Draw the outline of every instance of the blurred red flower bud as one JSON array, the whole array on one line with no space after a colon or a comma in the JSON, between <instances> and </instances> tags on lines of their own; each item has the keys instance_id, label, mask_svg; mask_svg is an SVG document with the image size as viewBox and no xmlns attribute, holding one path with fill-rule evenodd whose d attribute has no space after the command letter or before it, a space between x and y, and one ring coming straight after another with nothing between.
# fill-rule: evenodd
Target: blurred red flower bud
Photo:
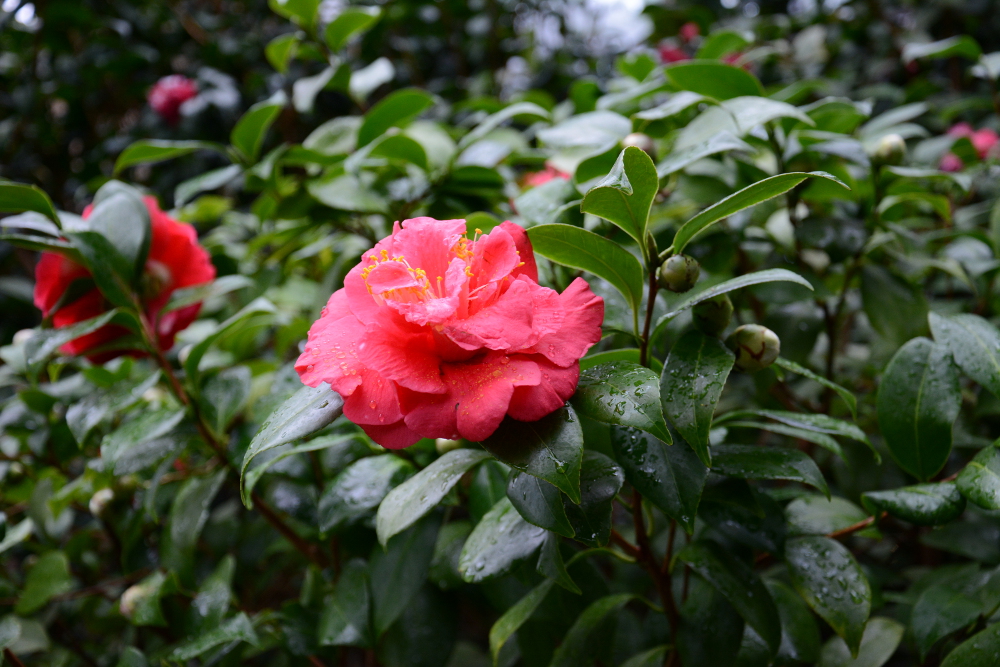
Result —
<instances>
[{"instance_id":1,"label":"blurred red flower bud","mask_svg":"<svg viewBox=\"0 0 1000 667\"><path fill-rule=\"evenodd\" d=\"M180 107L186 101L196 96L198 92L197 87L194 81L182 75L170 75L160 79L150 90L148 97L148 102L155 112L172 125L177 123L180 117Z\"/></svg>"}]
</instances>

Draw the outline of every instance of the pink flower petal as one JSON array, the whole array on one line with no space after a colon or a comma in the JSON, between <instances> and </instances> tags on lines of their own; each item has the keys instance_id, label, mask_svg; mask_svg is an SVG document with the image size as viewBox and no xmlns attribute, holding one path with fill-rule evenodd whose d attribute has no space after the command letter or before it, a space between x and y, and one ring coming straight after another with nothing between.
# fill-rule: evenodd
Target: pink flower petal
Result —
<instances>
[{"instance_id":1,"label":"pink flower petal","mask_svg":"<svg viewBox=\"0 0 1000 667\"><path fill-rule=\"evenodd\" d=\"M345 399L343 412L346 417L356 424L384 425L394 423L402 419L398 398L397 387L393 382L382 377L375 371L367 369L360 373L361 382L355 390Z\"/></svg>"},{"instance_id":2,"label":"pink flower petal","mask_svg":"<svg viewBox=\"0 0 1000 667\"><path fill-rule=\"evenodd\" d=\"M566 368L559 367L546 360L534 358L542 373L541 382L535 386L522 386L515 388L509 406L508 413L512 418L522 421L536 421L563 406L566 400L575 393L579 377L579 364L576 363Z\"/></svg>"},{"instance_id":3,"label":"pink flower petal","mask_svg":"<svg viewBox=\"0 0 1000 667\"><path fill-rule=\"evenodd\" d=\"M310 328L305 349L296 361L295 368L305 385L315 387L324 381L344 397L350 396L362 381L361 373L367 368L358 358L358 341L364 336L365 328L348 307L344 290L338 290L331 297L320 318Z\"/></svg>"},{"instance_id":4,"label":"pink flower petal","mask_svg":"<svg viewBox=\"0 0 1000 667\"><path fill-rule=\"evenodd\" d=\"M603 300L591 291L588 284L582 278L578 278L559 296L566 313L565 319L558 331L544 336L534 345L523 352L536 352L542 354L558 366L567 367L579 360L591 346L599 342L601 335L600 326L603 320L604 310Z\"/></svg>"},{"instance_id":5,"label":"pink flower petal","mask_svg":"<svg viewBox=\"0 0 1000 667\"><path fill-rule=\"evenodd\" d=\"M521 275L525 275L534 282L538 282L538 274L537 267L532 247L526 232L523 228L509 221L505 221L498 226L503 229L512 237L521 262L523 262L523 265L515 267L511 275L512 280Z\"/></svg>"},{"instance_id":6,"label":"pink flower petal","mask_svg":"<svg viewBox=\"0 0 1000 667\"><path fill-rule=\"evenodd\" d=\"M402 449L411 446L421 439L420 435L409 429L404 422L401 420L395 423L387 425L377 425L361 424L360 426L371 439L378 444L388 449Z\"/></svg>"}]
</instances>

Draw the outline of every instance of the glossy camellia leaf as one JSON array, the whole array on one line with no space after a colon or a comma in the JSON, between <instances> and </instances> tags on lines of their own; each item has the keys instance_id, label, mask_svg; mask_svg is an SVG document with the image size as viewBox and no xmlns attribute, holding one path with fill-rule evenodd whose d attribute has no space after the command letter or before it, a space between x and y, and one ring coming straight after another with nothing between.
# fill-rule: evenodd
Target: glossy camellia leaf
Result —
<instances>
[{"instance_id":1,"label":"glossy camellia leaf","mask_svg":"<svg viewBox=\"0 0 1000 667\"><path fill-rule=\"evenodd\" d=\"M65 235L82 259L84 264L89 270L97 286L104 297L115 306L137 311L136 297L133 282L136 276L135 265L120 253L117 247L102 234L92 231L69 232Z\"/></svg>"},{"instance_id":2,"label":"glossy camellia leaf","mask_svg":"<svg viewBox=\"0 0 1000 667\"><path fill-rule=\"evenodd\" d=\"M465 581L475 583L507 573L518 562L532 555L546 539L547 531L526 522L513 506L508 498L504 497L485 515L470 535L463 548L459 562L459 569Z\"/></svg>"},{"instance_id":3,"label":"glossy camellia leaf","mask_svg":"<svg viewBox=\"0 0 1000 667\"><path fill-rule=\"evenodd\" d=\"M176 591L177 585L176 578L161 571L157 571L142 579L128 590L127 596L123 595L119 604L122 615L126 617L131 624L138 626L157 626L164 627L169 624L163 614L161 600L165 596Z\"/></svg>"},{"instance_id":4,"label":"glossy camellia leaf","mask_svg":"<svg viewBox=\"0 0 1000 667\"><path fill-rule=\"evenodd\" d=\"M553 656L550 667L576 667L589 663L601 641L601 636L597 631L608 616L618 611L634 598L633 594L623 593L603 597L590 604L580 615L569 630Z\"/></svg>"},{"instance_id":5,"label":"glossy camellia leaf","mask_svg":"<svg viewBox=\"0 0 1000 667\"><path fill-rule=\"evenodd\" d=\"M483 447L501 461L515 469L535 476L552 484L564 492L575 503L580 502L580 470L583 454L583 435L578 417L570 407L566 406L535 422L521 422L507 417L492 435L482 442Z\"/></svg>"},{"instance_id":6,"label":"glossy camellia leaf","mask_svg":"<svg viewBox=\"0 0 1000 667\"><path fill-rule=\"evenodd\" d=\"M123 170L134 165L156 163L180 157L202 150L209 150L225 155L226 151L225 146L214 142L194 141L143 140L134 142L121 152L116 160L113 173L117 175Z\"/></svg>"},{"instance_id":7,"label":"glossy camellia leaf","mask_svg":"<svg viewBox=\"0 0 1000 667\"><path fill-rule=\"evenodd\" d=\"M652 202L659 188L659 179L656 168L648 154L640 148L629 146L622 151L609 174L586 193L581 204L581 211L607 219L629 234L644 250L647 223Z\"/></svg>"},{"instance_id":8,"label":"glossy camellia leaf","mask_svg":"<svg viewBox=\"0 0 1000 667\"><path fill-rule=\"evenodd\" d=\"M293 32L289 32L278 36L271 40L265 48L265 56L273 68L277 71L283 74L287 72L289 62L294 56L298 48L302 41L302 37Z\"/></svg>"},{"instance_id":9,"label":"glossy camellia leaf","mask_svg":"<svg viewBox=\"0 0 1000 667\"><path fill-rule=\"evenodd\" d=\"M59 225L60 219L51 200L45 192L36 186L0 180L0 212L7 213L20 213L26 211L33 211L41 214Z\"/></svg>"},{"instance_id":10,"label":"glossy camellia leaf","mask_svg":"<svg viewBox=\"0 0 1000 667\"><path fill-rule=\"evenodd\" d=\"M397 619L426 580L428 571L433 555L441 520L440 516L429 515L405 531L390 539L385 549L379 545L374 546L369 562L369 577L371 588L375 637L380 636Z\"/></svg>"},{"instance_id":11,"label":"glossy camellia leaf","mask_svg":"<svg viewBox=\"0 0 1000 667\"><path fill-rule=\"evenodd\" d=\"M161 547L161 561L167 568L184 571L189 566L198 538L209 517L209 508L225 479L226 471L222 470L213 475L204 477L192 477L185 481L175 497L169 514L168 529Z\"/></svg>"},{"instance_id":12,"label":"glossy camellia leaf","mask_svg":"<svg viewBox=\"0 0 1000 667\"><path fill-rule=\"evenodd\" d=\"M690 565L692 569L714 586L728 601L740 615L764 640L772 655L777 652L781 643L781 624L777 609L767 589L751 568L714 542L699 540L690 544L677 554L678 559Z\"/></svg>"},{"instance_id":13,"label":"glossy camellia leaf","mask_svg":"<svg viewBox=\"0 0 1000 667\"><path fill-rule=\"evenodd\" d=\"M671 447L657 438L636 429L621 427L612 427L612 444L616 459L623 468L626 480L647 499L671 518L679 522L689 534L693 532L695 518L708 470L690 446L678 437Z\"/></svg>"},{"instance_id":14,"label":"glossy camellia leaf","mask_svg":"<svg viewBox=\"0 0 1000 667\"><path fill-rule=\"evenodd\" d=\"M720 474L749 479L778 479L801 482L812 486L829 496L829 488L821 472L813 459L798 449L735 445L721 445L714 448L712 471Z\"/></svg>"},{"instance_id":15,"label":"glossy camellia leaf","mask_svg":"<svg viewBox=\"0 0 1000 667\"><path fill-rule=\"evenodd\" d=\"M669 154L656 166L658 177L662 179L685 168L697 161L715 154L739 150L749 152L753 151L751 146L728 131L722 131L710 137L704 141Z\"/></svg>"},{"instance_id":16,"label":"glossy camellia leaf","mask_svg":"<svg viewBox=\"0 0 1000 667\"><path fill-rule=\"evenodd\" d=\"M714 60L693 60L674 64L666 68L667 77L680 89L691 91L720 100L724 100L747 95L761 96L764 88L754 75L741 68Z\"/></svg>"},{"instance_id":17,"label":"glossy camellia leaf","mask_svg":"<svg viewBox=\"0 0 1000 667\"><path fill-rule=\"evenodd\" d=\"M28 571L23 590L15 607L15 613L21 616L27 616L41 609L54 597L68 592L74 588L72 577L69 568L69 560L63 551L54 550L43 553L32 568Z\"/></svg>"},{"instance_id":18,"label":"glossy camellia leaf","mask_svg":"<svg viewBox=\"0 0 1000 667\"><path fill-rule=\"evenodd\" d=\"M488 116L471 131L460 139L458 145L459 149L463 149L481 139L505 122L518 116L531 117L546 120L550 118L550 113L543 108L531 102L516 102Z\"/></svg>"},{"instance_id":19,"label":"glossy camellia leaf","mask_svg":"<svg viewBox=\"0 0 1000 667\"><path fill-rule=\"evenodd\" d=\"M373 644L370 616L371 599L369 579L366 564L361 559L354 559L344 565L334 588L333 594L325 601L317 628L317 639L320 644L326 646L340 646L345 645L367 647Z\"/></svg>"},{"instance_id":20,"label":"glossy camellia leaf","mask_svg":"<svg viewBox=\"0 0 1000 667\"><path fill-rule=\"evenodd\" d=\"M539 551L539 556L535 570L544 577L554 580L557 585L579 596L582 592L569 574L560 546L560 540L556 534L549 532Z\"/></svg>"},{"instance_id":21,"label":"glossy camellia leaf","mask_svg":"<svg viewBox=\"0 0 1000 667\"><path fill-rule=\"evenodd\" d=\"M52 329L37 330L25 345L25 361L30 374L37 376L41 371L48 359L67 343L79 337L93 332L108 324L117 314L118 310L111 310L93 318L63 327Z\"/></svg>"},{"instance_id":22,"label":"glossy camellia leaf","mask_svg":"<svg viewBox=\"0 0 1000 667\"><path fill-rule=\"evenodd\" d=\"M765 579L764 582L778 609L782 630L782 638L777 657L786 662L815 663L818 657L820 646L820 634L815 618L802 598L786 584L774 579Z\"/></svg>"},{"instance_id":23,"label":"glossy camellia leaf","mask_svg":"<svg viewBox=\"0 0 1000 667\"><path fill-rule=\"evenodd\" d=\"M186 412L182 409L162 408L158 410L147 410L142 412L135 418L125 422L105 437L101 444L101 457L107 466L118 474L124 474L126 466L131 473L137 469L137 465L130 465L130 461L137 459L142 460L148 456L148 450L152 449L154 460L167 454L171 450L165 446L162 439L173 431L183 420Z\"/></svg>"},{"instance_id":24,"label":"glossy camellia leaf","mask_svg":"<svg viewBox=\"0 0 1000 667\"><path fill-rule=\"evenodd\" d=\"M263 452L308 436L326 426L341 415L344 400L325 383L316 388L303 387L274 411L251 442L244 457L241 469L241 484L245 477L247 467L256 456ZM249 507L253 506L250 497L244 489L243 502Z\"/></svg>"},{"instance_id":25,"label":"glossy camellia leaf","mask_svg":"<svg viewBox=\"0 0 1000 667\"><path fill-rule=\"evenodd\" d=\"M391 490L379 506L376 518L376 530L380 544L385 545L391 537L406 529L434 508L451 490L464 474L483 461L491 457L484 451L473 449L457 449L443 455L412 477Z\"/></svg>"},{"instance_id":26,"label":"glossy camellia leaf","mask_svg":"<svg viewBox=\"0 0 1000 667\"><path fill-rule=\"evenodd\" d=\"M209 422L217 433L223 433L230 422L238 413L248 398L251 390L252 373L248 367L242 365L224 369L210 378L202 389L201 395L204 400L204 413Z\"/></svg>"},{"instance_id":27,"label":"glossy camellia leaf","mask_svg":"<svg viewBox=\"0 0 1000 667\"><path fill-rule=\"evenodd\" d=\"M174 661L185 662L201 655L222 644L232 644L238 642L246 642L255 646L259 640L250 618L244 612L240 612L217 627L191 639L174 648L169 654L169 658Z\"/></svg>"},{"instance_id":28,"label":"glossy camellia leaf","mask_svg":"<svg viewBox=\"0 0 1000 667\"><path fill-rule=\"evenodd\" d=\"M316 18L320 0L268 0L269 7L276 13L293 21L300 26L308 28L313 25Z\"/></svg>"},{"instance_id":29,"label":"glossy camellia leaf","mask_svg":"<svg viewBox=\"0 0 1000 667\"><path fill-rule=\"evenodd\" d=\"M152 237L150 215L142 196L137 190L113 179L101 187L95 195L93 207L87 220L88 228L107 239L131 266L131 271L122 277L134 286L138 276L142 275Z\"/></svg>"},{"instance_id":30,"label":"glossy camellia leaf","mask_svg":"<svg viewBox=\"0 0 1000 667\"><path fill-rule=\"evenodd\" d=\"M950 350L955 361L963 372L996 396L1000 398L1000 331L982 317L972 314L962 314L950 316L943 316L930 312L929 319L930 325L935 341L944 345Z\"/></svg>"},{"instance_id":31,"label":"glossy camellia leaf","mask_svg":"<svg viewBox=\"0 0 1000 667\"><path fill-rule=\"evenodd\" d=\"M790 534L797 535L823 535L846 529L870 518L862 508L847 500L836 496L828 498L818 495L805 495L794 500L786 506L785 511Z\"/></svg>"},{"instance_id":32,"label":"glossy camellia leaf","mask_svg":"<svg viewBox=\"0 0 1000 667\"><path fill-rule=\"evenodd\" d=\"M982 508L989 510L995 510L1000 509L1000 450L994 445L985 448L978 453L961 472L956 480L958 490L963 496Z\"/></svg>"},{"instance_id":33,"label":"glossy camellia leaf","mask_svg":"<svg viewBox=\"0 0 1000 667\"><path fill-rule=\"evenodd\" d=\"M331 51L336 52L343 48L349 39L359 33L369 30L380 18L380 10L376 7L349 7L341 12L335 19L328 24L324 32L324 38Z\"/></svg>"},{"instance_id":34,"label":"glossy camellia leaf","mask_svg":"<svg viewBox=\"0 0 1000 667\"><path fill-rule=\"evenodd\" d=\"M857 656L870 611L872 594L869 582L851 553L839 542L823 536L809 536L789 539L785 549L785 558L793 584L814 611L827 621L837 634L846 642L852 656Z\"/></svg>"},{"instance_id":35,"label":"glossy camellia leaf","mask_svg":"<svg viewBox=\"0 0 1000 667\"><path fill-rule=\"evenodd\" d=\"M501 650L506 643L517 631L534 613L553 587L555 581L551 579L546 579L513 605L495 622L490 631L489 636L490 651L494 666L498 665Z\"/></svg>"},{"instance_id":36,"label":"glossy camellia leaf","mask_svg":"<svg viewBox=\"0 0 1000 667\"><path fill-rule=\"evenodd\" d=\"M573 226L555 223L528 228L528 234L535 252L556 263L589 272L606 280L621 292L635 313L639 310L643 293L644 272L638 259L619 245L595 233Z\"/></svg>"},{"instance_id":37,"label":"glossy camellia leaf","mask_svg":"<svg viewBox=\"0 0 1000 667\"><path fill-rule=\"evenodd\" d=\"M573 528L576 539L591 547L605 546L610 539L613 502L615 497L621 489L625 480L622 468L608 457L598 452L585 451L581 474L581 502L577 505L564 500L565 512Z\"/></svg>"},{"instance_id":38,"label":"glossy camellia leaf","mask_svg":"<svg viewBox=\"0 0 1000 667\"><path fill-rule=\"evenodd\" d=\"M693 329L682 335L672 349L665 363L660 380L660 396L664 413L682 436L692 447L705 466L712 466L712 458L709 449L709 434L715 409L735 360L733 353L717 338L708 336Z\"/></svg>"},{"instance_id":39,"label":"glossy camellia leaf","mask_svg":"<svg viewBox=\"0 0 1000 667\"><path fill-rule=\"evenodd\" d=\"M609 362L581 372L577 391L570 400L577 413L600 422L637 428L647 432L668 443L672 441L665 423L661 406L659 381L655 373L646 367L631 362Z\"/></svg>"},{"instance_id":40,"label":"glossy camellia leaf","mask_svg":"<svg viewBox=\"0 0 1000 667\"><path fill-rule=\"evenodd\" d=\"M891 490L872 491L862 494L862 503L868 511L877 516L879 512L887 512L896 517L917 525L939 525L948 523L955 519L965 510L966 502L955 482L943 482L938 483L914 485Z\"/></svg>"},{"instance_id":41,"label":"glossy camellia leaf","mask_svg":"<svg viewBox=\"0 0 1000 667\"><path fill-rule=\"evenodd\" d=\"M905 626L895 620L885 617L872 617L865 628L857 654L854 658L844 640L839 637L834 637L824 646L817 667L881 667L891 659L901 642L905 631Z\"/></svg>"},{"instance_id":42,"label":"glossy camellia leaf","mask_svg":"<svg viewBox=\"0 0 1000 667\"><path fill-rule=\"evenodd\" d=\"M877 265L867 264L861 270L861 293L864 310L873 328L884 338L895 346L900 346L915 337L926 333L928 314L927 300L922 292L884 268Z\"/></svg>"},{"instance_id":43,"label":"glossy camellia leaf","mask_svg":"<svg viewBox=\"0 0 1000 667\"><path fill-rule=\"evenodd\" d=\"M680 91L673 94L664 102L654 107L640 111L633 116L637 119L648 121L662 120L678 114L696 104L704 102L711 103L712 99L700 94L688 91Z\"/></svg>"},{"instance_id":44,"label":"glossy camellia leaf","mask_svg":"<svg viewBox=\"0 0 1000 667\"><path fill-rule=\"evenodd\" d=\"M358 520L376 509L390 491L414 474L415 470L411 463L394 454L384 454L378 456L363 458L353 463L340 472L327 486L319 500L318 509L318 528L323 532L335 531Z\"/></svg>"},{"instance_id":45,"label":"glossy camellia leaf","mask_svg":"<svg viewBox=\"0 0 1000 667\"><path fill-rule=\"evenodd\" d=\"M160 312L168 312L224 295L229 294L235 291L253 286L255 282L246 276L238 275L230 275L221 277L209 283L176 290L171 294L170 299Z\"/></svg>"},{"instance_id":46,"label":"glossy camellia leaf","mask_svg":"<svg viewBox=\"0 0 1000 667\"><path fill-rule=\"evenodd\" d=\"M907 343L895 354L887 367L878 390L876 403L880 428L890 452L902 469L922 480L927 480L942 468L951 452L952 444L952 425L957 417L961 404L958 370L952 361L951 352L947 347L924 338L916 338Z\"/></svg>"},{"instance_id":47,"label":"glossy camellia leaf","mask_svg":"<svg viewBox=\"0 0 1000 667\"><path fill-rule=\"evenodd\" d=\"M989 575L981 571L977 564L966 565L941 568L926 576L932 580L920 593L913 606L910 616L910 624L921 660L925 660L932 647L943 638L959 630L970 626L983 614L991 614L996 601L985 608L977 592L983 588Z\"/></svg>"},{"instance_id":48,"label":"glossy camellia leaf","mask_svg":"<svg viewBox=\"0 0 1000 667\"><path fill-rule=\"evenodd\" d=\"M233 147L250 163L255 162L259 156L265 135L284 107L287 100L281 95L255 104L239 119L230 136L230 141Z\"/></svg>"},{"instance_id":49,"label":"glossy camellia leaf","mask_svg":"<svg viewBox=\"0 0 1000 667\"><path fill-rule=\"evenodd\" d=\"M880 455L866 434L855 424L820 413L804 413L774 410L744 410L727 413L723 419L718 420L720 425L743 417L747 415L762 416L792 427L814 432L845 437L866 444L878 463L882 460Z\"/></svg>"},{"instance_id":50,"label":"glossy camellia leaf","mask_svg":"<svg viewBox=\"0 0 1000 667\"><path fill-rule=\"evenodd\" d=\"M763 179L739 191L704 210L683 224L676 233L672 246L673 254L681 254L689 242L714 223L737 212L786 193L809 178L824 178L849 189L845 184L829 173L816 171L807 173L803 172L785 173Z\"/></svg>"},{"instance_id":51,"label":"glossy camellia leaf","mask_svg":"<svg viewBox=\"0 0 1000 667\"><path fill-rule=\"evenodd\" d=\"M222 187L233 181L244 172L244 166L233 164L206 172L179 183L174 191L174 201L176 206L182 206L194 199L196 195Z\"/></svg>"},{"instance_id":52,"label":"glossy camellia leaf","mask_svg":"<svg viewBox=\"0 0 1000 667\"><path fill-rule=\"evenodd\" d=\"M852 417L857 418L857 398L851 391L840 385L822 376L791 360L779 356L774 363L781 368L785 370L808 378L834 391L845 403L851 411Z\"/></svg>"},{"instance_id":53,"label":"glossy camellia leaf","mask_svg":"<svg viewBox=\"0 0 1000 667\"><path fill-rule=\"evenodd\" d=\"M567 516L563 501L563 494L553 485L535 476L511 469L506 491L507 497L520 515L529 523L569 538L575 537L575 531Z\"/></svg>"},{"instance_id":54,"label":"glossy camellia leaf","mask_svg":"<svg viewBox=\"0 0 1000 667\"><path fill-rule=\"evenodd\" d=\"M187 351L183 363L184 368L189 377L193 378L198 376L200 371L200 363L212 345L233 332L243 333L262 321L269 323L277 310L274 304L260 296L245 306L239 311L218 325Z\"/></svg>"},{"instance_id":55,"label":"glossy camellia leaf","mask_svg":"<svg viewBox=\"0 0 1000 667\"><path fill-rule=\"evenodd\" d=\"M243 493L248 497L252 497L253 491L257 483L266 472L273 466L288 458L298 454L330 449L337 451L338 461L354 461L371 453L371 447L355 435L343 435L339 436L321 436L296 446L284 449L277 455L262 462L246 471L243 481Z\"/></svg>"},{"instance_id":56,"label":"glossy camellia leaf","mask_svg":"<svg viewBox=\"0 0 1000 667\"><path fill-rule=\"evenodd\" d=\"M725 420L725 429L744 428L752 428L811 442L818 445L831 452L840 458L846 460L842 447L836 439L827 434L775 422L732 420Z\"/></svg>"},{"instance_id":57,"label":"glossy camellia leaf","mask_svg":"<svg viewBox=\"0 0 1000 667\"><path fill-rule=\"evenodd\" d=\"M414 118L434 104L434 97L425 91L414 88L407 88L392 93L380 101L367 113L363 122L358 131L357 143L358 147L363 147L385 133L389 128L400 126Z\"/></svg>"},{"instance_id":58,"label":"glossy camellia leaf","mask_svg":"<svg viewBox=\"0 0 1000 667\"><path fill-rule=\"evenodd\" d=\"M982 54L981 48L974 38L968 35L960 35L929 43L910 43L905 45L902 50L902 61L906 64L920 58L931 58L938 59L959 56L972 60L977 60Z\"/></svg>"},{"instance_id":59,"label":"glossy camellia leaf","mask_svg":"<svg viewBox=\"0 0 1000 667\"><path fill-rule=\"evenodd\" d=\"M971 637L950 652L941 664L941 667L992 667L996 666L997 656L1000 652L1000 622L989 626Z\"/></svg>"},{"instance_id":60,"label":"glossy camellia leaf","mask_svg":"<svg viewBox=\"0 0 1000 667\"><path fill-rule=\"evenodd\" d=\"M623 663L621 667L660 667L664 664L668 650L668 646L660 646L633 656Z\"/></svg>"}]
</instances>

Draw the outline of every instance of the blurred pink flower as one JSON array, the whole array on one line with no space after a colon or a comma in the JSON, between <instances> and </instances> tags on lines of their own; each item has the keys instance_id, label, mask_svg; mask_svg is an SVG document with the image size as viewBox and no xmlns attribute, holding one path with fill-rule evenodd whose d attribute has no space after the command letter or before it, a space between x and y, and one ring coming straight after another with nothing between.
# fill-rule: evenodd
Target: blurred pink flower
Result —
<instances>
[{"instance_id":1,"label":"blurred pink flower","mask_svg":"<svg viewBox=\"0 0 1000 667\"><path fill-rule=\"evenodd\" d=\"M963 161L956 155L952 153L947 153L941 160L939 167L940 171L953 172L961 171L964 167Z\"/></svg>"},{"instance_id":2,"label":"blurred pink flower","mask_svg":"<svg viewBox=\"0 0 1000 667\"><path fill-rule=\"evenodd\" d=\"M539 186L550 181L557 179L569 180L572 176L550 165L546 165L544 170L529 173L524 176L521 181L521 185L523 189L527 189Z\"/></svg>"},{"instance_id":3,"label":"blurred pink flower","mask_svg":"<svg viewBox=\"0 0 1000 667\"><path fill-rule=\"evenodd\" d=\"M700 28L698 24L692 21L693 22L688 22L681 26L679 33L680 37L684 42L688 42L694 39L700 35Z\"/></svg>"},{"instance_id":4,"label":"blurred pink flower","mask_svg":"<svg viewBox=\"0 0 1000 667\"><path fill-rule=\"evenodd\" d=\"M198 90L194 81L184 76L175 74L161 78L150 90L148 97L148 102L155 112L172 125L177 123L180 117L180 108L183 103L197 95Z\"/></svg>"},{"instance_id":5,"label":"blurred pink flower","mask_svg":"<svg viewBox=\"0 0 1000 667\"><path fill-rule=\"evenodd\" d=\"M659 52L662 63L672 63L690 60L690 56L685 51L678 47L665 42L659 46Z\"/></svg>"},{"instance_id":6,"label":"blurred pink flower","mask_svg":"<svg viewBox=\"0 0 1000 667\"><path fill-rule=\"evenodd\" d=\"M313 387L326 382L345 398L344 413L380 445L390 448L405 448L423 437L481 441L493 433L506 415L521 421L535 421L557 409L575 392L579 376L579 359L600 339L604 305L583 279L577 278L562 294L538 284L536 267L528 235L517 225L506 221L487 234L468 240L464 220L439 220L423 217L395 223L392 235L379 242L345 278L343 289L336 291L310 330L307 343L295 366L305 384Z\"/></svg>"}]
</instances>

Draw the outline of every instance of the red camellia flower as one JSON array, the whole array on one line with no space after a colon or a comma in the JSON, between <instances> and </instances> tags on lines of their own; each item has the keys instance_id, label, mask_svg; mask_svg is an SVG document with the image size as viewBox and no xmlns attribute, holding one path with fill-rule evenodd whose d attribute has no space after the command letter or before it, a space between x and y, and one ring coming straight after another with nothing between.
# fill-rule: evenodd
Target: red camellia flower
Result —
<instances>
[{"instance_id":1,"label":"red camellia flower","mask_svg":"<svg viewBox=\"0 0 1000 667\"><path fill-rule=\"evenodd\" d=\"M482 440L492 434L506 415L521 421L535 421L559 408L575 391L579 375L579 360L601 337L603 302L580 277L561 294L539 285L532 249L524 229L506 221L487 234L468 240L464 220L441 221L424 217L396 223L392 235L378 243L346 276L343 289L336 291L310 330L307 343L295 366L305 384L314 387L326 382L345 399L344 414L381 445L390 448L406 448L422 437Z\"/></svg>"},{"instance_id":2,"label":"red camellia flower","mask_svg":"<svg viewBox=\"0 0 1000 667\"><path fill-rule=\"evenodd\" d=\"M684 42L689 42L700 36L700 26L694 22L687 22L680 27L679 34L681 38Z\"/></svg>"},{"instance_id":3,"label":"red camellia flower","mask_svg":"<svg viewBox=\"0 0 1000 667\"><path fill-rule=\"evenodd\" d=\"M960 122L951 127L947 132L948 136L959 138L968 138L980 159L986 159L1000 142L1000 137L995 130L985 128L975 131L967 122ZM961 170L965 165L960 158L952 153L948 153L942 158L939 168L943 171L953 172Z\"/></svg>"},{"instance_id":4,"label":"red camellia flower","mask_svg":"<svg viewBox=\"0 0 1000 667\"><path fill-rule=\"evenodd\" d=\"M660 45L658 50L662 63L669 63L680 62L690 60L690 56L682 49L668 42Z\"/></svg>"},{"instance_id":5,"label":"red camellia flower","mask_svg":"<svg viewBox=\"0 0 1000 667\"><path fill-rule=\"evenodd\" d=\"M184 76L175 74L167 76L159 80L151 89L148 95L148 101L151 107L165 120L172 125L177 123L180 117L180 107L186 101L196 96L198 91L194 81Z\"/></svg>"},{"instance_id":6,"label":"red camellia flower","mask_svg":"<svg viewBox=\"0 0 1000 667\"><path fill-rule=\"evenodd\" d=\"M190 325L200 310L200 302L160 315L159 311L164 307L175 290L208 282L215 278L215 269L206 250L199 245L194 228L171 218L161 210L155 198L144 197L150 215L152 236L142 282L143 288L142 301L146 316L154 326L160 348L165 351L172 346L176 333ZM53 311L74 280L92 277L86 268L57 253L44 252L37 265L34 301L45 317L52 315L53 327L60 328L95 317L111 308L97 288L93 287L76 299ZM88 354L91 350L111 343L127 334L128 330L116 325L106 325L98 330L71 341L60 349L67 354L86 354L95 362L103 362L125 352L116 350ZM88 218L92 207L88 207L83 217Z\"/></svg>"}]
</instances>

